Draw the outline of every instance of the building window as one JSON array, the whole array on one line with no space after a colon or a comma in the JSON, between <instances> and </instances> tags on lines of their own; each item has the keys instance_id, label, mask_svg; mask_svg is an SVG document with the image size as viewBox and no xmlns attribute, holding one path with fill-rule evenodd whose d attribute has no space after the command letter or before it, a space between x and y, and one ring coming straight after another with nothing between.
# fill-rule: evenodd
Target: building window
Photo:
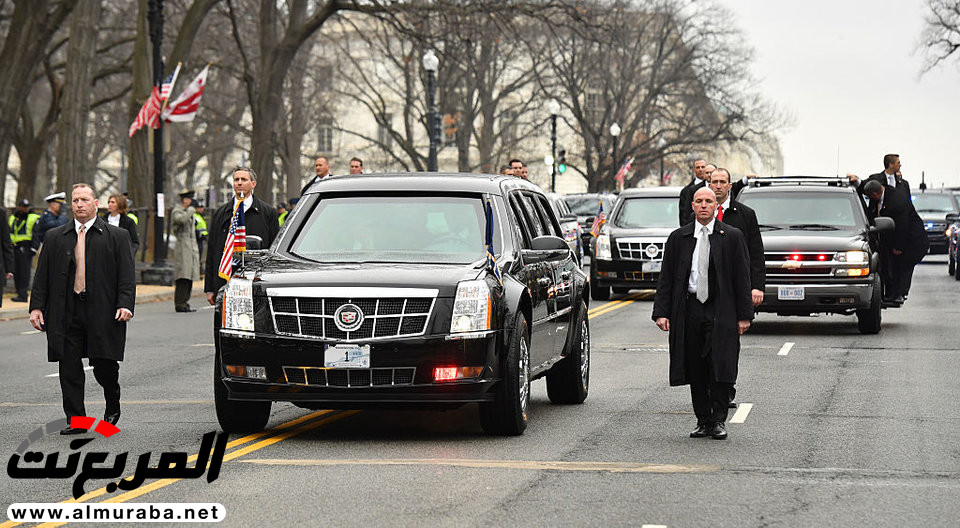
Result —
<instances>
[{"instance_id":1,"label":"building window","mask_svg":"<svg viewBox=\"0 0 960 528\"><path fill-rule=\"evenodd\" d=\"M391 132L392 126L392 114L383 114L383 119L378 128L378 133L377 137L379 145L384 149L388 149L392 147L393 136Z\"/></svg>"},{"instance_id":2,"label":"building window","mask_svg":"<svg viewBox=\"0 0 960 528\"><path fill-rule=\"evenodd\" d=\"M332 153L334 149L334 131L333 120L328 117L322 119L321 117L318 128L318 152L325 153Z\"/></svg>"},{"instance_id":3,"label":"building window","mask_svg":"<svg viewBox=\"0 0 960 528\"><path fill-rule=\"evenodd\" d=\"M603 112L603 100L602 93L598 91L587 91L584 96L584 108L585 112L590 119L595 121L601 119Z\"/></svg>"}]
</instances>

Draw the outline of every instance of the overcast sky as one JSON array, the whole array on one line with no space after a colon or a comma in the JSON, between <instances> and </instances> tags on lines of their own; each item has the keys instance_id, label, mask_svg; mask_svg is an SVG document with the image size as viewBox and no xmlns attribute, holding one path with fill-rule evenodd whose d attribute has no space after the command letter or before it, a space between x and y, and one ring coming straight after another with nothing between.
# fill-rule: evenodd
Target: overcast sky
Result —
<instances>
[{"instance_id":1,"label":"overcast sky","mask_svg":"<svg viewBox=\"0 0 960 528\"><path fill-rule=\"evenodd\" d=\"M757 53L753 68L763 94L794 115L796 126L780 135L786 174L830 175L850 172L865 176L882 170L882 156L889 152L901 154L903 176L916 188L924 170L928 186L960 186L960 164L957 160L960 148L960 57L920 77L923 56L916 50L926 13L923 0L719 0L734 13L735 21Z\"/></svg>"}]
</instances>

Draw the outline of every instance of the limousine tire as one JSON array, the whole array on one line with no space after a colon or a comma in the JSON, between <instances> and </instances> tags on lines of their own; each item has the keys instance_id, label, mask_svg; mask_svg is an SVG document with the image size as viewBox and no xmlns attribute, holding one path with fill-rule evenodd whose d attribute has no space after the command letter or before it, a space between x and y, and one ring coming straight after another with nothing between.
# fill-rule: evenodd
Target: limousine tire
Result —
<instances>
[{"instance_id":1,"label":"limousine tire","mask_svg":"<svg viewBox=\"0 0 960 528\"><path fill-rule=\"evenodd\" d=\"M508 436L514 436L522 434L526 428L528 420L527 414L530 396L530 373L529 330L524 316L521 312L517 317L507 348L502 358L501 379L495 388L495 399L491 402L483 402L479 405L480 423L486 433Z\"/></svg>"},{"instance_id":2,"label":"limousine tire","mask_svg":"<svg viewBox=\"0 0 960 528\"><path fill-rule=\"evenodd\" d=\"M265 428L270 416L271 402L267 401L263 402L257 401L250 402L229 400L227 389L222 380L223 372L219 356L216 354L213 377L214 387L215 407L218 421L224 432L245 433L261 431Z\"/></svg>"},{"instance_id":3,"label":"limousine tire","mask_svg":"<svg viewBox=\"0 0 960 528\"><path fill-rule=\"evenodd\" d=\"M571 327L571 336L567 343L564 358L557 363L548 373L546 377L548 398L555 404L579 404L584 402L588 394L589 384L590 356L590 335L586 304L581 300L577 309L577 315Z\"/></svg>"}]
</instances>

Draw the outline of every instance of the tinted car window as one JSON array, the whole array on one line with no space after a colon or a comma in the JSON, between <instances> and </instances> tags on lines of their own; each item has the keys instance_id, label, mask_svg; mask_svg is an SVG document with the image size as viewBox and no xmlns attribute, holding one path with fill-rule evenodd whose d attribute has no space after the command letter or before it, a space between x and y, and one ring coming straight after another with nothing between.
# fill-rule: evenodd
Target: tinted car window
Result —
<instances>
[{"instance_id":1,"label":"tinted car window","mask_svg":"<svg viewBox=\"0 0 960 528\"><path fill-rule=\"evenodd\" d=\"M919 212L936 212L951 213L956 211L954 203L950 195L946 194L918 194L912 196L914 208Z\"/></svg>"},{"instance_id":2,"label":"tinted car window","mask_svg":"<svg viewBox=\"0 0 960 528\"><path fill-rule=\"evenodd\" d=\"M517 219L517 223L520 229L522 237L522 246L528 249L534 236L531 225L532 221L525 207L521 204L519 194L513 192L509 197L510 208Z\"/></svg>"},{"instance_id":3,"label":"tinted car window","mask_svg":"<svg viewBox=\"0 0 960 528\"><path fill-rule=\"evenodd\" d=\"M530 195L530 197L536 207L546 234L562 237L559 225L554 222L554 214L551 214L551 208L544 197L537 195Z\"/></svg>"},{"instance_id":4,"label":"tinted car window","mask_svg":"<svg viewBox=\"0 0 960 528\"><path fill-rule=\"evenodd\" d=\"M741 201L755 210L760 224L784 226L812 224L819 224L840 227L854 227L858 225L858 217L854 208L856 206L855 197L842 195L830 196L823 194L809 195L793 192L789 193L741 194Z\"/></svg>"},{"instance_id":5,"label":"tinted car window","mask_svg":"<svg viewBox=\"0 0 960 528\"><path fill-rule=\"evenodd\" d=\"M423 262L464 264L484 258L485 220L484 205L482 199L448 196L422 197L403 197L364 196L325 198L318 202L290 245L290 253L319 262Z\"/></svg>"},{"instance_id":6,"label":"tinted car window","mask_svg":"<svg viewBox=\"0 0 960 528\"><path fill-rule=\"evenodd\" d=\"M541 219L534 206L529 196L525 194L520 194L520 200L527 214L527 216L530 222L531 234L534 238L544 235L546 232Z\"/></svg>"},{"instance_id":7,"label":"tinted car window","mask_svg":"<svg viewBox=\"0 0 960 528\"><path fill-rule=\"evenodd\" d=\"M625 199L613 222L617 227L628 228L663 227L676 227L676 219L679 213L678 208L678 200L674 197L666 198L641 198Z\"/></svg>"},{"instance_id":8,"label":"tinted car window","mask_svg":"<svg viewBox=\"0 0 960 528\"><path fill-rule=\"evenodd\" d=\"M569 195L564 197L564 200L570 208L573 213L577 215L594 215L598 212L599 201L604 201L604 211L609 212L612 208L613 200L604 195L578 195Z\"/></svg>"}]
</instances>

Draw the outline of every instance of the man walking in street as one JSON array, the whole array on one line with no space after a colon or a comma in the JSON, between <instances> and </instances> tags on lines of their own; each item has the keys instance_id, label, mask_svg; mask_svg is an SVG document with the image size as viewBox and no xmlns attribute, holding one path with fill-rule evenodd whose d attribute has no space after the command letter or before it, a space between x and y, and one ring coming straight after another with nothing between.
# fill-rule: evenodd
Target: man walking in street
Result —
<instances>
[{"instance_id":1,"label":"man walking in street","mask_svg":"<svg viewBox=\"0 0 960 528\"><path fill-rule=\"evenodd\" d=\"M48 362L59 362L59 378L66 418L87 415L84 404L85 375L82 363L82 357L88 357L96 379L103 389L106 402L103 421L116 425L120 416L119 362L124 358L126 324L133 316L136 291L134 263L128 231L109 224L97 215L99 204L90 185L81 182L72 188L73 222L53 229L46 234L44 247L40 254L30 302L30 322L35 329L46 332ZM87 429L73 428L68 425L60 434L84 434Z\"/></svg>"},{"instance_id":2,"label":"man walking in street","mask_svg":"<svg viewBox=\"0 0 960 528\"><path fill-rule=\"evenodd\" d=\"M765 285L765 260L763 243L758 221L754 210L732 198L731 191L734 186L730 181L731 177L728 170L718 167L710 176L709 187L716 195L718 204L715 218L724 223L735 227L743 233L746 239L750 263L750 280L752 301L755 308L763 302ZM730 385L729 408L736 408L735 396L736 392L735 385Z\"/></svg>"},{"instance_id":3,"label":"man walking in street","mask_svg":"<svg viewBox=\"0 0 960 528\"><path fill-rule=\"evenodd\" d=\"M176 239L174 268L175 288L175 294L174 299L176 312L187 313L197 311L189 305L193 281L200 279L200 253L197 244L195 209L192 204L195 191L191 189L179 192L181 202L171 213L171 226Z\"/></svg>"},{"instance_id":4,"label":"man walking in street","mask_svg":"<svg viewBox=\"0 0 960 528\"><path fill-rule=\"evenodd\" d=\"M15 256L14 269L14 279L17 296L11 300L15 302L27 302L27 296L30 280L30 274L34 252L32 245L33 232L36 224L41 216L32 212L30 208L30 201L23 198L18 204L15 212L10 217L8 223L10 234L10 240L14 247Z\"/></svg>"},{"instance_id":5,"label":"man walking in street","mask_svg":"<svg viewBox=\"0 0 960 528\"><path fill-rule=\"evenodd\" d=\"M695 221L673 231L666 242L662 267L655 298L652 318L660 329L669 332L670 373L669 380L671 386L689 385L698 427L689 435L694 438L710 437L720 440L728 438L725 423L728 414L730 388L737 380L740 343L739 338L750 326L754 311L750 288L749 257L746 241L741 231L716 219L717 202L714 192L707 187L695 191L692 204Z\"/></svg>"},{"instance_id":6,"label":"man walking in street","mask_svg":"<svg viewBox=\"0 0 960 528\"><path fill-rule=\"evenodd\" d=\"M234 170L233 177L234 198L221 206L216 210L210 223L209 238L205 268L205 282L204 289L209 304L214 306L217 292L227 281L220 277L218 272L232 218L238 202L242 202L247 236L255 235L261 237L263 249L269 247L275 238L279 229L278 217L275 209L252 194L257 183L256 174L251 168L240 167Z\"/></svg>"}]
</instances>

